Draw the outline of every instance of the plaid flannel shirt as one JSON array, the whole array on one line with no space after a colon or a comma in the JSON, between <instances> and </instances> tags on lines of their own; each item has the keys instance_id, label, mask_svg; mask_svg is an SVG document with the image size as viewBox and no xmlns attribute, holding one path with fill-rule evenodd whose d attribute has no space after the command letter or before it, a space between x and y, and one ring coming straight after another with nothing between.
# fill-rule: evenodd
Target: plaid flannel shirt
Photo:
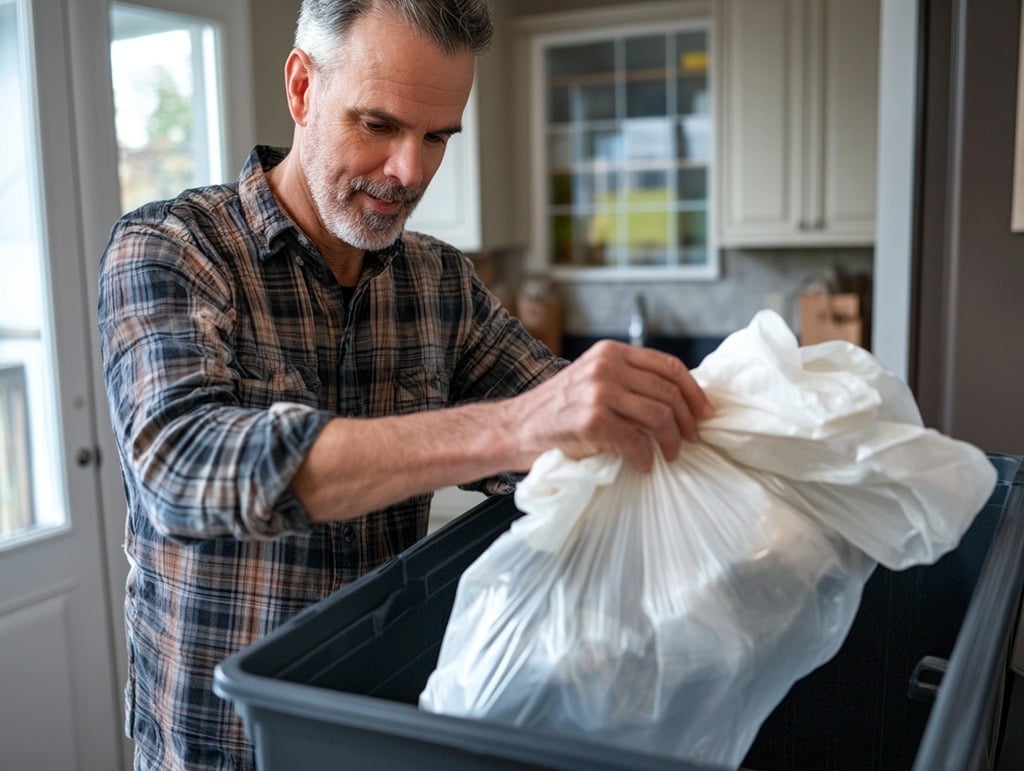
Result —
<instances>
[{"instance_id":1,"label":"plaid flannel shirt","mask_svg":"<svg viewBox=\"0 0 1024 771\"><path fill-rule=\"evenodd\" d=\"M430 495L421 495L354 520L314 526L289 488L290 480L319 431L334 416L370 417L400 414L517 394L565 366L529 336L480 283L462 253L434 239L408 232L389 249L367 254L359 282L349 302L316 248L277 204L264 173L284 156L282 150L256 147L235 184L186 191L174 200L153 203L122 218L115 226L100 269L99 316L105 381L124 479L127 505L126 550L130 565L125 607L130 669L126 693L126 731L135 740L137 768L237 769L253 767L252 749L231 706L211 692L214 665L315 602L414 543L426 533ZM511 490L512 478L497 478L480 485L492 493Z\"/></svg>"}]
</instances>

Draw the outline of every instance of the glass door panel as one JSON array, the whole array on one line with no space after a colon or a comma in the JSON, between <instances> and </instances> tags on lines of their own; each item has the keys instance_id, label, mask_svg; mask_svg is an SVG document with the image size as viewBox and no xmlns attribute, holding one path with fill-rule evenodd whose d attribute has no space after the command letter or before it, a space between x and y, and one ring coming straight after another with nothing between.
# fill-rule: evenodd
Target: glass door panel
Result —
<instances>
[{"instance_id":1,"label":"glass door panel","mask_svg":"<svg viewBox=\"0 0 1024 771\"><path fill-rule=\"evenodd\" d=\"M638 269L683 268L690 275L714 276L716 266L706 240L713 129L708 92L708 29L704 23L683 22L662 32L604 32L588 42L552 39L541 46L547 110L543 143L545 151L546 217L551 263L557 267Z\"/></svg>"},{"instance_id":2,"label":"glass door panel","mask_svg":"<svg viewBox=\"0 0 1024 771\"><path fill-rule=\"evenodd\" d=\"M706 209L697 209L690 211L682 211L678 213L677 222L678 252L680 264L700 264L707 260L708 239L707 232L707 214Z\"/></svg>"},{"instance_id":3,"label":"glass door panel","mask_svg":"<svg viewBox=\"0 0 1024 771\"><path fill-rule=\"evenodd\" d=\"M110 49L119 158L122 210L127 211L153 200L172 197L187 187L225 181L226 175L219 70L219 27L209 20L188 17L180 14L116 3L111 6L112 43Z\"/></svg>"},{"instance_id":4,"label":"glass door panel","mask_svg":"<svg viewBox=\"0 0 1024 771\"><path fill-rule=\"evenodd\" d=\"M670 113L668 82L668 72L666 68L667 40L665 35L634 37L624 42L625 56L626 117L664 116Z\"/></svg>"},{"instance_id":5,"label":"glass door panel","mask_svg":"<svg viewBox=\"0 0 1024 771\"><path fill-rule=\"evenodd\" d=\"M607 170L615 167L615 165L621 163L623 151L623 134L616 124L606 127L598 127L589 129L582 132L582 141L583 145L582 154L584 160L593 164L597 168Z\"/></svg>"},{"instance_id":6,"label":"glass door panel","mask_svg":"<svg viewBox=\"0 0 1024 771\"><path fill-rule=\"evenodd\" d=\"M29 66L30 50L20 3L0 0L0 101L5 107L5 118L0 123L0 145L8 149L0 163L0 211L4 211L4 227L0 229L0 435L0 545L37 531L59 527L67 523L57 398L55 388L55 359L52 317L48 290L47 247L42 224L35 98Z\"/></svg>"}]
</instances>

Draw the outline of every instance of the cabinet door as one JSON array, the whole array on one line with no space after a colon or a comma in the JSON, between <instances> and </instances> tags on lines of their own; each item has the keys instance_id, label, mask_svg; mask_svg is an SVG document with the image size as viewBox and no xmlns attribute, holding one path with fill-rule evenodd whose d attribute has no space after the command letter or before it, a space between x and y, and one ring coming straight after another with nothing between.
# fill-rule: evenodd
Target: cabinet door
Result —
<instances>
[{"instance_id":1,"label":"cabinet door","mask_svg":"<svg viewBox=\"0 0 1024 771\"><path fill-rule=\"evenodd\" d=\"M879 0L723 0L717 20L722 78L719 123L722 127L719 161L722 177L719 207L722 245L751 247L871 245L874 235Z\"/></svg>"},{"instance_id":2,"label":"cabinet door","mask_svg":"<svg viewBox=\"0 0 1024 771\"><path fill-rule=\"evenodd\" d=\"M729 0L718 5L717 26L720 57L720 191L722 244L758 243L787 238L797 230L802 214L802 191L801 158L805 108L803 87L799 75L804 68L801 4L788 0Z\"/></svg>"},{"instance_id":3,"label":"cabinet door","mask_svg":"<svg viewBox=\"0 0 1024 771\"><path fill-rule=\"evenodd\" d=\"M819 192L809 199L816 209L806 208L807 223L816 226L825 236L850 242L873 243L874 237L876 183L879 26L880 9L878 0L826 0L823 4L824 16L820 38L824 43L822 54L824 81L822 104L822 153L823 165Z\"/></svg>"}]
</instances>

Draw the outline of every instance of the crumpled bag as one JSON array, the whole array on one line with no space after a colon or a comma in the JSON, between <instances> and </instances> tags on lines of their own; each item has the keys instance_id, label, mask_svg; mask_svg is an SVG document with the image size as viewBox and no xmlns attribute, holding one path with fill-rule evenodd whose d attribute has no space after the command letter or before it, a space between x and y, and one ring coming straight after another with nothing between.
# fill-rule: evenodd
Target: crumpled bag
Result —
<instances>
[{"instance_id":1,"label":"crumpled bag","mask_svg":"<svg viewBox=\"0 0 1024 771\"><path fill-rule=\"evenodd\" d=\"M701 443L687 444L671 464L657 453L653 471L644 474L612 454L572 461L554 449L539 458L516 490L516 504L525 513L464 572L437 663L419 700L425 710L583 736L620 747L734 767L740 765L763 722L794 682L836 654L852 625L864 584L878 562L895 569L933 561L954 547L993 489L997 473L980 450L924 427L910 390L864 350L840 341L800 348L780 316L762 310L747 328L730 336L692 372L717 407L717 415L701 424Z\"/></svg>"}]
</instances>

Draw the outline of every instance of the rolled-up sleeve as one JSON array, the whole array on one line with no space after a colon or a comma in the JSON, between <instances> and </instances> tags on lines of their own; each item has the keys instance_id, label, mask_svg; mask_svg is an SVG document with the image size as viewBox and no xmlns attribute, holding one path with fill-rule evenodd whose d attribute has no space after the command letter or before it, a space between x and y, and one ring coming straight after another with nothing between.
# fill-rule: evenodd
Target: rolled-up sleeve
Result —
<instances>
[{"instance_id":1,"label":"rolled-up sleeve","mask_svg":"<svg viewBox=\"0 0 1024 771\"><path fill-rule=\"evenodd\" d=\"M288 486L307 451L332 414L317 407L314 394L308 397L286 377L277 394L272 377L265 388L269 405L255 406L239 396L248 374L239 363L235 349L237 292L223 265L168 216L153 222L125 220L116 226L101 264L98 313L104 374L112 421L123 468L140 506L162 534L190 539L229 535L240 538L266 538L309 530L309 519Z\"/></svg>"}]
</instances>

